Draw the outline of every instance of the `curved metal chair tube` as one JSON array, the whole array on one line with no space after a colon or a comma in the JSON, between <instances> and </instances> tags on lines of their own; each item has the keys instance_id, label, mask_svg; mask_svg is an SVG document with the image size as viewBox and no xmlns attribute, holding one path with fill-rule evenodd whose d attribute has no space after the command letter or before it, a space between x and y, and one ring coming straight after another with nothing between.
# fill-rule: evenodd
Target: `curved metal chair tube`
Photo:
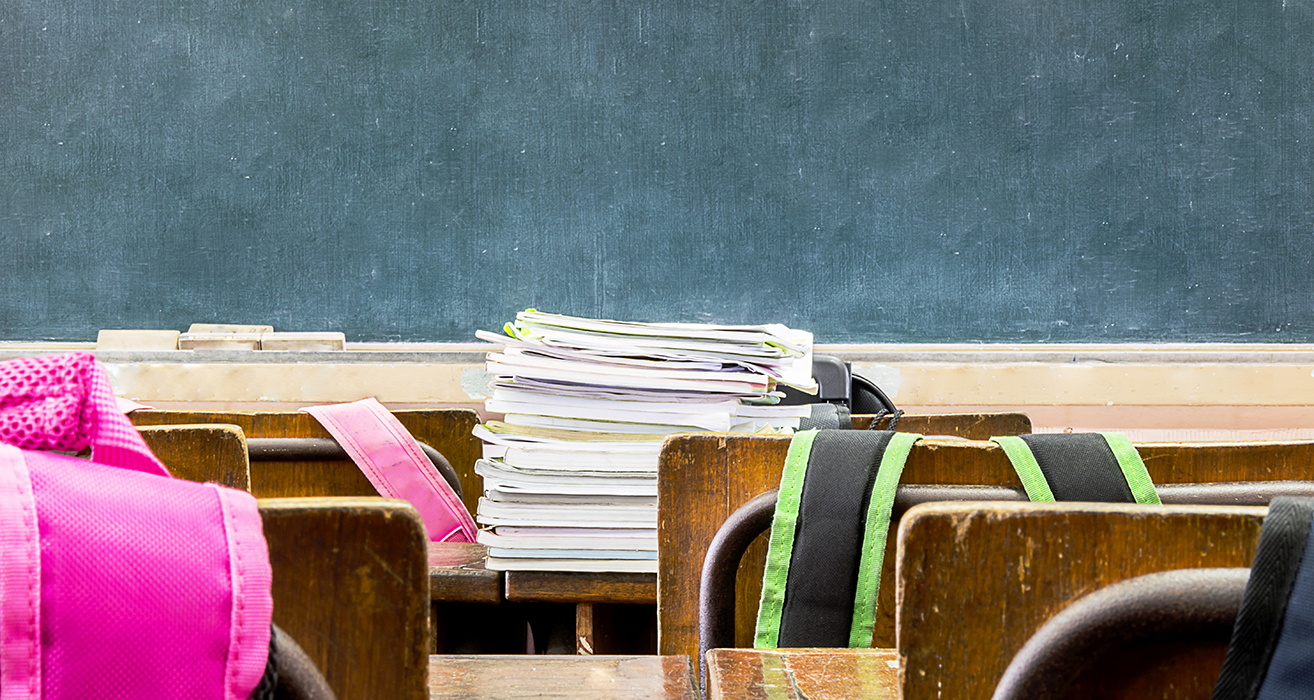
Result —
<instances>
[{"instance_id":1,"label":"curved metal chair tube","mask_svg":"<svg viewBox=\"0 0 1314 700\"><path fill-rule=\"evenodd\" d=\"M1274 498L1281 496L1314 496L1314 481L1257 481L1253 482L1234 482L1167 484L1155 485L1163 504L1182 505L1198 504L1205 505L1229 505L1266 506Z\"/></svg>"},{"instance_id":2,"label":"curved metal chair tube","mask_svg":"<svg viewBox=\"0 0 1314 700\"><path fill-rule=\"evenodd\" d=\"M273 625L274 643L277 649L277 672L278 676L273 695L276 700L336 700L336 696L320 670L293 638L276 625Z\"/></svg>"},{"instance_id":3,"label":"curved metal chair tube","mask_svg":"<svg viewBox=\"0 0 1314 700\"><path fill-rule=\"evenodd\" d=\"M700 583L699 608L699 661L702 678L706 676L705 659L706 651L713 648L733 646L735 625L735 582L737 569L744 553L758 535L770 527L777 500L777 490L770 490L751 499L729 516L711 542L704 560Z\"/></svg>"},{"instance_id":4,"label":"curved metal chair tube","mask_svg":"<svg viewBox=\"0 0 1314 700\"><path fill-rule=\"evenodd\" d=\"M902 485L897 488L892 507L891 522L897 522L910 507L925 503L951 501L1028 501L1023 487L955 485Z\"/></svg>"},{"instance_id":5,"label":"curved metal chair tube","mask_svg":"<svg viewBox=\"0 0 1314 700\"><path fill-rule=\"evenodd\" d=\"M1129 645L1180 641L1201 642L1226 642L1230 637L1249 576L1249 569L1187 569L1144 575L1112 584L1081 598L1046 622L1013 658L991 698L995 700L1055 700L1066 697L1071 683L1083 670L1109 652Z\"/></svg>"},{"instance_id":6,"label":"curved metal chair tube","mask_svg":"<svg viewBox=\"0 0 1314 700\"><path fill-rule=\"evenodd\" d=\"M1235 482L1160 484L1155 486L1163 505L1232 505L1265 506L1274 498L1280 496L1314 496L1314 481L1258 481L1254 482ZM892 511L892 518L897 521L910 507L923 503L949 501L1027 501L1027 497L1022 487L995 486L924 485L902 485L897 489Z\"/></svg>"},{"instance_id":7,"label":"curved metal chair tube","mask_svg":"<svg viewBox=\"0 0 1314 700\"><path fill-rule=\"evenodd\" d=\"M332 438L289 438L247 438L248 453L250 461L303 461L322 460L327 461L350 460L349 454ZM426 456L455 492L458 497L463 497L460 481L453 467L440 452L428 444L417 441Z\"/></svg>"},{"instance_id":8,"label":"curved metal chair tube","mask_svg":"<svg viewBox=\"0 0 1314 700\"><path fill-rule=\"evenodd\" d=\"M899 410L878 385L865 377L852 373L850 391L850 407L853 413L872 413L874 417L869 429L876 429L881 420L888 415L891 419L885 430L894 430L905 411Z\"/></svg>"}]
</instances>

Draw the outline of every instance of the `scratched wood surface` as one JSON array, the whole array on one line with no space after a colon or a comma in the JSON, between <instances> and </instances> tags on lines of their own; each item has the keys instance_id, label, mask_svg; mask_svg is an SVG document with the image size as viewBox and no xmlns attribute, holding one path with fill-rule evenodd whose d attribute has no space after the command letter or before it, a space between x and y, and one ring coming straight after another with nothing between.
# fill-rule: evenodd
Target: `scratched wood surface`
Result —
<instances>
[{"instance_id":1,"label":"scratched wood surface","mask_svg":"<svg viewBox=\"0 0 1314 700\"><path fill-rule=\"evenodd\" d=\"M433 447L445 456L460 478L465 506L473 513L482 490L482 480L474 471L474 463L481 455L481 442L471 433L478 420L478 414L468 409L417 409L392 411L398 419L416 439ZM251 465L251 492L259 498L321 496L378 495L366 477L348 460L309 462L256 462ZM310 414L296 411L218 411L140 410L128 414L136 426L202 423L234 424L242 428L247 438L286 437L332 437Z\"/></svg>"},{"instance_id":2,"label":"scratched wood surface","mask_svg":"<svg viewBox=\"0 0 1314 700\"><path fill-rule=\"evenodd\" d=\"M486 569L487 548L483 545L472 543L451 543L429 542L428 548L431 600L438 601L497 603L502 599L502 573Z\"/></svg>"},{"instance_id":3,"label":"scratched wood surface","mask_svg":"<svg viewBox=\"0 0 1314 700\"><path fill-rule=\"evenodd\" d=\"M707 700L899 700L898 680L899 658L895 650L809 649L760 650L756 649L719 649L708 652Z\"/></svg>"},{"instance_id":4,"label":"scratched wood surface","mask_svg":"<svg viewBox=\"0 0 1314 700\"><path fill-rule=\"evenodd\" d=\"M464 656L441 655L429 657L429 697L433 700L484 698L491 700L518 700L522 698L595 698L645 700L695 700L699 697L693 682L692 665L687 657L655 656L620 657L615 656Z\"/></svg>"},{"instance_id":5,"label":"scratched wood surface","mask_svg":"<svg viewBox=\"0 0 1314 700\"><path fill-rule=\"evenodd\" d=\"M506 600L520 602L610 603L627 604L651 604L656 602L656 578L655 574L610 572L567 572L509 571L504 573Z\"/></svg>"},{"instance_id":6,"label":"scratched wood surface","mask_svg":"<svg viewBox=\"0 0 1314 700\"><path fill-rule=\"evenodd\" d=\"M903 700L947 698L987 700L1012 657L1045 621L1076 599L1103 586L1138 575L1182 568L1250 566L1266 508L1211 506L1136 506L1095 504L935 503L911 508L900 526L897 563L898 649L904 661ZM1179 647L1151 655L1135 651L1079 682L1078 698L1149 697L1177 700L1208 698L1222 661L1223 645Z\"/></svg>"},{"instance_id":7,"label":"scratched wood surface","mask_svg":"<svg viewBox=\"0 0 1314 700\"><path fill-rule=\"evenodd\" d=\"M197 482L212 482L246 491L250 491L250 478L247 448L243 431L235 425L199 424L193 425L142 427L139 431L147 445L173 476Z\"/></svg>"},{"instance_id":8,"label":"scratched wood surface","mask_svg":"<svg viewBox=\"0 0 1314 700\"><path fill-rule=\"evenodd\" d=\"M323 672L340 700L370 700L377 697L416 700L426 697L429 635L429 574L425 531L415 508L403 501L375 498L310 498L302 499L264 499L259 501L273 574L274 622L296 639Z\"/></svg>"},{"instance_id":9,"label":"scratched wood surface","mask_svg":"<svg viewBox=\"0 0 1314 700\"><path fill-rule=\"evenodd\" d=\"M1031 419L1025 413L1006 412L1002 413L956 414L904 414L896 425L898 432L944 435L981 440L996 436L1020 435L1032 433ZM870 429L874 420L877 424L875 429L887 430L893 418L887 415L877 420L875 415L855 413L852 417L853 428L860 430Z\"/></svg>"},{"instance_id":10,"label":"scratched wood surface","mask_svg":"<svg viewBox=\"0 0 1314 700\"><path fill-rule=\"evenodd\" d=\"M720 525L734 510L759 493L777 487L790 440L786 437L702 435L681 435L668 438L662 450L659 474L659 564L658 605L660 654L698 654L697 615L699 577L707 547ZM1314 477L1314 441L1287 442L1201 443L1146 443L1137 445L1154 483L1179 483L1305 479ZM907 484L1021 485L999 446L985 441L927 440L914 445L900 481ZM765 535L746 554L740 568L736 593L736 646L749 646L758 602L765 549ZM894 528L893 523L884 560L873 647L894 646Z\"/></svg>"}]
</instances>

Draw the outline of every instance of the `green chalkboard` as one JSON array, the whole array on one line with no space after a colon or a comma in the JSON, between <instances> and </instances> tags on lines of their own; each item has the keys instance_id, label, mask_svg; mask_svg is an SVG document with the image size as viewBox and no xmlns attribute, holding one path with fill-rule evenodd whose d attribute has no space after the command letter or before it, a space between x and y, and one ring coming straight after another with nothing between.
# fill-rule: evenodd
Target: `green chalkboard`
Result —
<instances>
[{"instance_id":1,"label":"green chalkboard","mask_svg":"<svg viewBox=\"0 0 1314 700\"><path fill-rule=\"evenodd\" d=\"M814 330L819 341L1314 341L1314 6L1306 0L712 0L358 0L13 0L0 4L0 275L0 339L92 340L99 328L184 328L192 322L272 323L279 330L341 330L352 340L466 341L524 308L634 320L781 322Z\"/></svg>"}]
</instances>

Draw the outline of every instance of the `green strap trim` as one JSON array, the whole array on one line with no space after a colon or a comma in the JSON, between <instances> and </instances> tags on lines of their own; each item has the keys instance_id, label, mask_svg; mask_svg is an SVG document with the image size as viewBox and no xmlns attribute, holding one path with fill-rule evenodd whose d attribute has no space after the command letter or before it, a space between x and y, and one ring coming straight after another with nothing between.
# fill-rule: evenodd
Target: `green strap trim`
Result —
<instances>
[{"instance_id":1,"label":"green strap trim","mask_svg":"<svg viewBox=\"0 0 1314 700\"><path fill-rule=\"evenodd\" d=\"M871 646L883 565L893 504L900 477L912 447L923 436L917 434L897 433L892 436L883 454L867 508L865 530L861 554L849 642L849 648L867 648Z\"/></svg>"},{"instance_id":2,"label":"green strap trim","mask_svg":"<svg viewBox=\"0 0 1314 700\"><path fill-rule=\"evenodd\" d=\"M1029 447L1020 437L1010 436L1006 437L993 437L989 439L1001 446L1020 479L1031 502L1055 502L1055 498L1046 480Z\"/></svg>"},{"instance_id":3,"label":"green strap trim","mask_svg":"<svg viewBox=\"0 0 1314 700\"><path fill-rule=\"evenodd\" d=\"M790 444L778 494L777 506L773 515L754 642L754 648L777 648L781 618L803 484L813 442L817 434L816 430L796 432Z\"/></svg>"},{"instance_id":4,"label":"green strap trim","mask_svg":"<svg viewBox=\"0 0 1314 700\"><path fill-rule=\"evenodd\" d=\"M1116 458L1137 504L1161 505L1161 501L1147 470L1137 450L1128 438L1120 433L1100 433L1108 444Z\"/></svg>"}]
</instances>

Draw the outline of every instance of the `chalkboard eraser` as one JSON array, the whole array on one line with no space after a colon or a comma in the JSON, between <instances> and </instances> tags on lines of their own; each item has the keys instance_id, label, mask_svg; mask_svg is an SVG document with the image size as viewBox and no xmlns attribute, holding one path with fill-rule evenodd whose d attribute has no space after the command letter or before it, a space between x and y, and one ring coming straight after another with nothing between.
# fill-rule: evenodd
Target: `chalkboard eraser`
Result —
<instances>
[{"instance_id":1,"label":"chalkboard eraser","mask_svg":"<svg viewBox=\"0 0 1314 700\"><path fill-rule=\"evenodd\" d=\"M257 334L270 332L274 330L272 325L253 325L206 323L192 323L188 330L187 334Z\"/></svg>"},{"instance_id":2,"label":"chalkboard eraser","mask_svg":"<svg viewBox=\"0 0 1314 700\"><path fill-rule=\"evenodd\" d=\"M259 350L261 333L197 333L189 332L181 334L178 340L178 348L184 350Z\"/></svg>"},{"instance_id":3,"label":"chalkboard eraser","mask_svg":"<svg viewBox=\"0 0 1314 700\"><path fill-rule=\"evenodd\" d=\"M175 330L99 330L96 345L96 350L119 350L142 351L176 350L179 346L180 332Z\"/></svg>"},{"instance_id":4,"label":"chalkboard eraser","mask_svg":"<svg viewBox=\"0 0 1314 700\"><path fill-rule=\"evenodd\" d=\"M340 332L266 332L261 335L260 348L265 351L289 351L293 352L320 351L339 351L345 349L345 334Z\"/></svg>"}]
</instances>

